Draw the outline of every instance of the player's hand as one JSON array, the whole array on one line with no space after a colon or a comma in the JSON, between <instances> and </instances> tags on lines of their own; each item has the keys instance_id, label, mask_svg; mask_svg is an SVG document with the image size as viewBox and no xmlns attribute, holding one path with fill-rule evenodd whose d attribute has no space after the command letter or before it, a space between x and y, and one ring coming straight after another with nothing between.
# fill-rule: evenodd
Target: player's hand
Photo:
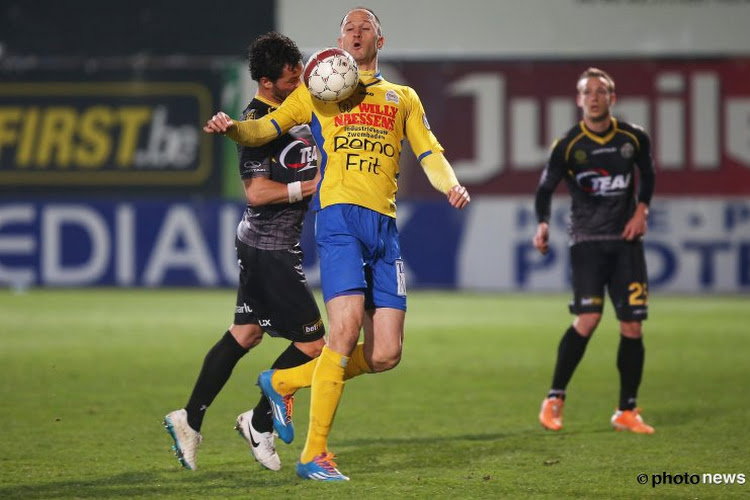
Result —
<instances>
[{"instance_id":1,"label":"player's hand","mask_svg":"<svg viewBox=\"0 0 750 500\"><path fill-rule=\"evenodd\" d=\"M209 133L217 133L224 134L228 129L234 125L233 120L225 113L220 111L207 121L206 126L203 127L204 132Z\"/></svg>"},{"instance_id":2,"label":"player's hand","mask_svg":"<svg viewBox=\"0 0 750 500\"><path fill-rule=\"evenodd\" d=\"M316 186L320 181L322 176L321 171L319 166L316 171L316 175L315 176L312 180Z\"/></svg>"},{"instance_id":3,"label":"player's hand","mask_svg":"<svg viewBox=\"0 0 750 500\"><path fill-rule=\"evenodd\" d=\"M301 185L302 193L303 197L314 195L316 193L318 184L321 179L321 173L319 167L316 171L316 174L314 178L306 181L303 181Z\"/></svg>"},{"instance_id":4,"label":"player's hand","mask_svg":"<svg viewBox=\"0 0 750 500\"><path fill-rule=\"evenodd\" d=\"M538 224L536 232L533 238L533 245L542 255L546 254L549 248L548 240L549 234L548 223L542 222Z\"/></svg>"},{"instance_id":5,"label":"player's hand","mask_svg":"<svg viewBox=\"0 0 750 500\"><path fill-rule=\"evenodd\" d=\"M645 218L634 215L628 222L625 227L622 233L622 236L625 240L632 241L642 236L646 233L646 223Z\"/></svg>"},{"instance_id":6,"label":"player's hand","mask_svg":"<svg viewBox=\"0 0 750 500\"><path fill-rule=\"evenodd\" d=\"M468 205L471 199L469 194L465 186L457 185L452 187L449 191L447 195L448 200L451 206L458 209L462 209Z\"/></svg>"},{"instance_id":7,"label":"player's hand","mask_svg":"<svg viewBox=\"0 0 750 500\"><path fill-rule=\"evenodd\" d=\"M626 241L632 241L637 239L646 234L647 228L647 217L648 211L645 205L639 204L634 214L627 223L621 235Z\"/></svg>"}]
</instances>

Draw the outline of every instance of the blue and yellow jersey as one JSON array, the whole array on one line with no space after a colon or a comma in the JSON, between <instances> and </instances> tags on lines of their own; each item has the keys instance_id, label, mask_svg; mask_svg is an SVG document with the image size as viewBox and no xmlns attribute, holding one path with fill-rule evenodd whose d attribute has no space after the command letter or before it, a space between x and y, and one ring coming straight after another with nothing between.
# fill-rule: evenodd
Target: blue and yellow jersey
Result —
<instances>
[{"instance_id":1,"label":"blue and yellow jersey","mask_svg":"<svg viewBox=\"0 0 750 500\"><path fill-rule=\"evenodd\" d=\"M319 159L322 178L318 193L313 203L316 209L339 203L359 205L391 217L396 215L395 197L399 172L399 162L403 139L408 138L411 147L419 160L434 153L442 153L443 149L431 131L421 102L415 91L409 87L391 83L383 79L380 73L360 71L360 85L352 97L340 102L325 102L314 99L302 84L276 110L260 119L239 123L227 133L231 138L243 144L257 145L285 133L295 125L309 123L320 154Z\"/></svg>"}]
</instances>

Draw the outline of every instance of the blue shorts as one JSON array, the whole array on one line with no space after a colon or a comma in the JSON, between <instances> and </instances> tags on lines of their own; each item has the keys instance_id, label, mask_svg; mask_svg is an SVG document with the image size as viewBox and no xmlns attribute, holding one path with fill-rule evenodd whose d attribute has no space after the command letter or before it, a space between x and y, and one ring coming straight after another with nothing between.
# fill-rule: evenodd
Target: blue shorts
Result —
<instances>
[{"instance_id":1,"label":"blue shorts","mask_svg":"<svg viewBox=\"0 0 750 500\"><path fill-rule=\"evenodd\" d=\"M406 292L404 266L401 258L398 233L395 219L363 207L347 204L336 204L324 208L316 213L315 234L320 260L321 282L324 301L343 295L365 294L365 309L385 307L406 310Z\"/></svg>"}]
</instances>

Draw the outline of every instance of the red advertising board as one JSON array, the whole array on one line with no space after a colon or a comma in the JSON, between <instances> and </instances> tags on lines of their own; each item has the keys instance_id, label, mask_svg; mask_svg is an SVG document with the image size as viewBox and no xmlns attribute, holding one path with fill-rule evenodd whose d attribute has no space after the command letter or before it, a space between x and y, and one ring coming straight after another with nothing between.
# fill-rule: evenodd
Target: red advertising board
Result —
<instances>
[{"instance_id":1,"label":"red advertising board","mask_svg":"<svg viewBox=\"0 0 750 500\"><path fill-rule=\"evenodd\" d=\"M428 120L463 182L472 187L472 193L530 194L534 191L551 144L581 117L575 103L577 77L590 65L609 71L615 80L617 99L613 114L621 119L643 126L650 133L657 174L657 193L673 195L750 195L750 58L700 59L635 59L575 61L422 61L394 62L383 67L385 77L416 88L427 111ZM426 195L432 190L409 153L404 158L402 195Z\"/></svg>"}]
</instances>

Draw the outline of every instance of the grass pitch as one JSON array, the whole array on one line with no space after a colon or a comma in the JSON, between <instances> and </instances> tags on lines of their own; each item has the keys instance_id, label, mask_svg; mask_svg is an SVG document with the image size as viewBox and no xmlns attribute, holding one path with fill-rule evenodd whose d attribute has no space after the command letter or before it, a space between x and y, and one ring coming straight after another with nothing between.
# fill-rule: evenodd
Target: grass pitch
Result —
<instances>
[{"instance_id":1,"label":"grass pitch","mask_svg":"<svg viewBox=\"0 0 750 500\"><path fill-rule=\"evenodd\" d=\"M646 420L658 430L652 437L613 432L608 423L618 397L618 374L615 366L618 332L610 305L568 390L564 429L559 434L543 431L536 415L550 381L558 341L572 318L566 313L567 295L478 294L417 291L410 294L403 362L395 371L348 381L330 440L341 470L353 479L348 483L324 484L298 480L292 470L306 433L309 391L299 391L295 415L297 438L290 446L277 441L283 467L277 474L260 468L232 427L237 414L255 405L259 393L252 383L286 345L285 341L269 338L240 361L231 379L207 413L196 472L182 471L170 450L171 441L160 424L165 413L185 405L205 354L232 322L233 290L34 290L21 294L0 290L0 498L502 498L715 498L746 497L750 492L748 385L750 378L750 302L747 296L651 296L649 321L645 323L646 367L639 399ZM705 474L743 474L745 484L706 484ZM645 474L646 484L638 484L638 474Z\"/></svg>"}]
</instances>

